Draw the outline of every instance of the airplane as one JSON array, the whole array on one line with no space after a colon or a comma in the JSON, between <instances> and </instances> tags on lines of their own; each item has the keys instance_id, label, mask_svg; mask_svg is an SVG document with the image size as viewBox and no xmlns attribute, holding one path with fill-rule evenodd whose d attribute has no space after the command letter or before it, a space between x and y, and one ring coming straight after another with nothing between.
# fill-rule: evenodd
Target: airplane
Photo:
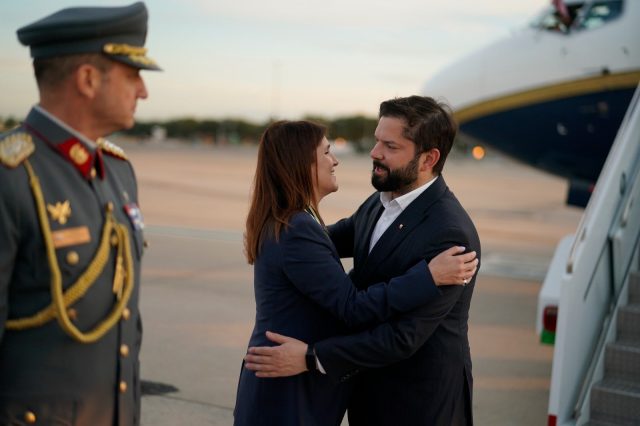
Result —
<instances>
[{"instance_id":1,"label":"airplane","mask_svg":"<svg viewBox=\"0 0 640 426\"><path fill-rule=\"evenodd\" d=\"M569 179L568 204L586 208L576 233L562 239L557 247L539 294L536 327L542 342L554 344L554 351L547 421L548 426L595 424L619 424L612 419L622 419L629 424L638 424L640 417L635 407L640 399L639 357L640 333L629 344L626 327L637 331L637 319L628 326L625 315L640 308L640 247L640 204L634 201L640 198L640 138L640 0L553 0L527 27L455 61L425 83L423 94L444 99L451 105L460 127L458 136L467 143L491 146L522 162ZM621 379L628 387L621 393L618 388Z\"/></svg>"},{"instance_id":2,"label":"airplane","mask_svg":"<svg viewBox=\"0 0 640 426\"><path fill-rule=\"evenodd\" d=\"M640 0L610 0L564 1L554 0L532 20L529 26L472 53L450 64L426 82L422 91L425 95L446 99L451 106L458 122L460 139L471 145L490 146L520 161L569 180L567 204L585 208L640 78Z\"/></svg>"}]
</instances>

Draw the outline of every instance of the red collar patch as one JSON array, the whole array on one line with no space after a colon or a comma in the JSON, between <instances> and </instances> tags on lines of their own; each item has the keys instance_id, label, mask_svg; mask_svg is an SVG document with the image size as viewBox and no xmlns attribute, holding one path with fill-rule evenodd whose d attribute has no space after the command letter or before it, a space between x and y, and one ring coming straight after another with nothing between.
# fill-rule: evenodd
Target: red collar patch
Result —
<instances>
[{"instance_id":1,"label":"red collar patch","mask_svg":"<svg viewBox=\"0 0 640 426\"><path fill-rule=\"evenodd\" d=\"M91 177L91 170L94 163L94 158L91 152L76 138L71 138L59 144L55 145L58 150L68 161L72 163L81 174L87 179Z\"/></svg>"}]
</instances>

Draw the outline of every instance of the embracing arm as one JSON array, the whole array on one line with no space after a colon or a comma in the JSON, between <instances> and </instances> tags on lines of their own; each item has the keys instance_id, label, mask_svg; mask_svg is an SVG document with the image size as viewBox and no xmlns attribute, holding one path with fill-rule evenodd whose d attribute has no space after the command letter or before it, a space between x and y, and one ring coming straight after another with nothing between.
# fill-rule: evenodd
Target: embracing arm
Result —
<instances>
[{"instance_id":1,"label":"embracing arm","mask_svg":"<svg viewBox=\"0 0 640 426\"><path fill-rule=\"evenodd\" d=\"M441 324L457 303L470 296L463 293L472 291L475 279L475 273L468 287L450 286L440 288L441 296L408 313L400 315L391 321L379 325L366 331L347 336L338 336L315 343L315 349L317 356L331 378L337 381L345 380L364 369L382 367L409 358L423 345ZM464 235L461 231L455 240L450 240L443 244L469 244Z\"/></svg>"},{"instance_id":2,"label":"embracing arm","mask_svg":"<svg viewBox=\"0 0 640 426\"><path fill-rule=\"evenodd\" d=\"M336 381L345 380L365 368L381 367L408 358L418 350L441 323L461 297L461 293L470 290L459 286L449 286L441 288L441 296L407 314L402 315L390 322L381 324L369 330L356 334L331 338L315 343L316 355L330 377ZM281 345L272 347L250 347L245 359L247 368L256 371L259 377L280 377L301 373L307 368L295 369L294 365L303 366L304 354L307 348L306 343L284 336L272 335L268 338ZM474 267L467 270L472 275L471 286L473 286L478 259L468 262ZM431 259L430 265L443 256L444 252ZM446 246L456 241L443 242Z\"/></svg>"},{"instance_id":3,"label":"embracing arm","mask_svg":"<svg viewBox=\"0 0 640 426\"><path fill-rule=\"evenodd\" d=\"M396 320L380 324L373 328L356 334L332 337L315 343L313 347L315 354L325 373L335 382L345 381L363 370L385 366L408 358L416 352L434 331L456 302L463 288L456 286L442 288L443 296L422 307L402 316ZM296 339L267 331L267 338L280 346L250 347L245 358L245 368L256 371L256 376L266 378L284 377L299 374L307 370L305 357L308 347L307 343Z\"/></svg>"},{"instance_id":4,"label":"embracing arm","mask_svg":"<svg viewBox=\"0 0 640 426\"><path fill-rule=\"evenodd\" d=\"M426 262L422 260L409 269L405 274L390 280L389 284L377 283L364 290L357 290L337 259L333 256L329 240L320 226L309 216L301 214L295 217L288 229L281 236L280 245L282 252L284 271L291 282L304 294L351 327L356 328L364 325L383 321L398 313L409 311L439 297L440 293ZM463 260L450 255L452 262L463 263ZM462 284L462 280L458 280L455 284Z\"/></svg>"},{"instance_id":5,"label":"embracing arm","mask_svg":"<svg viewBox=\"0 0 640 426\"><path fill-rule=\"evenodd\" d=\"M399 318L358 334L329 338L315 344L316 355L326 370L327 374L336 382L345 380L365 369L381 367L409 358L422 346L433 333L455 304L463 290L463 287L448 287L442 289L443 296L430 303L407 314L403 314Z\"/></svg>"}]
</instances>

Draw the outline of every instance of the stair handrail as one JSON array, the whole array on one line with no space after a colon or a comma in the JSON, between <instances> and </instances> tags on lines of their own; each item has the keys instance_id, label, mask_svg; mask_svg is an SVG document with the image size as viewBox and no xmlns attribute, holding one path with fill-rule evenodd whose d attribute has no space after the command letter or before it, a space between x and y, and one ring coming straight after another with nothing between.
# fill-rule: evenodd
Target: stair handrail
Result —
<instances>
[{"instance_id":1,"label":"stair handrail","mask_svg":"<svg viewBox=\"0 0 640 426\"><path fill-rule=\"evenodd\" d=\"M628 284L628 278L640 241L640 234L637 234L632 247L631 254L623 265L623 273L618 276L613 272L615 266L611 265L612 273L611 298L609 302L608 311L602 326L594 352L595 356L592 359L581 386L580 394L574 408L574 418L579 419L582 413L596 371L607 342L607 336L610 330L611 324L615 317L618 307L625 301L623 296L625 288ZM611 226L607 243L611 244L613 240L613 233L617 228L617 222L622 227L626 227L630 223L630 219L640 220L640 218L630 218L630 213L634 199L632 197L640 186L640 161L633 161L629 180L623 173L623 196ZM640 152L635 156L640 160ZM631 181L630 185L625 182ZM610 247L611 253L614 248Z\"/></svg>"},{"instance_id":2,"label":"stair handrail","mask_svg":"<svg viewBox=\"0 0 640 426\"><path fill-rule=\"evenodd\" d=\"M623 298L625 287L628 287L628 278L631 265L635 256L631 256L631 258L627 263L626 270L624 274L624 278L625 282L620 290L611 299L606 317L599 334L598 339L594 353L595 355L590 362L589 367L582 382L579 395L576 403L574 407L573 416L578 421L582 415L587 399L590 394L591 386L594 381L594 377L600 362L602 355L607 343L607 336L609 333L612 322ZM633 252L637 253L640 242L640 234L636 237Z\"/></svg>"},{"instance_id":3,"label":"stair handrail","mask_svg":"<svg viewBox=\"0 0 640 426\"><path fill-rule=\"evenodd\" d=\"M621 143L614 143L604 164L598 182L595 186L594 191L577 228L576 237L570 250L566 268L568 274L572 275L577 258L579 248L588 235L588 231L593 209L590 209L589 206L598 204L594 201L599 197L604 196L605 185L598 185L601 179L607 178L605 171L611 169L612 165L620 162L620 157L624 155L624 150L625 146ZM619 129L619 133L615 140L623 140L623 134L629 131L629 123L633 118L635 113L640 107L640 83L636 89ZM621 182L621 189L625 185ZM633 168L637 171L638 167Z\"/></svg>"},{"instance_id":4,"label":"stair handrail","mask_svg":"<svg viewBox=\"0 0 640 426\"><path fill-rule=\"evenodd\" d=\"M609 304L601 304L596 309L597 301L602 300L608 303L618 299L616 291L621 286L613 281L624 278L614 273L613 259L602 258L612 250L612 231L619 222L628 203L631 192L629 182L635 182L640 172L640 95L640 84L635 91L587 207L578 227L567 261L565 273L562 277L561 296L552 373L551 400L558 401L558 424L572 424L580 414L593 380L596 367L591 365L595 361L586 354L593 353L594 348L601 351L604 346L602 333L610 323L611 309ZM577 332L571 331L571 320L584 323L584 330ZM596 275L601 278L607 275L607 266L611 272L611 276L603 279L595 279Z\"/></svg>"}]
</instances>

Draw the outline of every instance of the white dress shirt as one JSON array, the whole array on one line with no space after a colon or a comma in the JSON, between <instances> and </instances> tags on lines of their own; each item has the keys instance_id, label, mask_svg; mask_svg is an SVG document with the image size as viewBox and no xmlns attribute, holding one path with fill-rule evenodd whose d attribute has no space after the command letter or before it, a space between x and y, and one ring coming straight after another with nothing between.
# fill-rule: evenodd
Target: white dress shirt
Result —
<instances>
[{"instance_id":1,"label":"white dress shirt","mask_svg":"<svg viewBox=\"0 0 640 426\"><path fill-rule=\"evenodd\" d=\"M391 198L391 192L380 192L380 200L384 208L384 210L377 222L372 233L370 242L369 251L370 252L383 234L402 212L432 184L437 178L437 176L423 185L401 196L394 199Z\"/></svg>"},{"instance_id":2,"label":"white dress shirt","mask_svg":"<svg viewBox=\"0 0 640 426\"><path fill-rule=\"evenodd\" d=\"M385 209L377 222L371 237L369 253L380 238L388 228L402 212L405 209L429 187L437 179L437 175L435 178L408 193L391 200L391 192L380 192L380 199L382 204ZM322 374L326 374L326 371L316 355L316 365L318 369Z\"/></svg>"}]
</instances>

